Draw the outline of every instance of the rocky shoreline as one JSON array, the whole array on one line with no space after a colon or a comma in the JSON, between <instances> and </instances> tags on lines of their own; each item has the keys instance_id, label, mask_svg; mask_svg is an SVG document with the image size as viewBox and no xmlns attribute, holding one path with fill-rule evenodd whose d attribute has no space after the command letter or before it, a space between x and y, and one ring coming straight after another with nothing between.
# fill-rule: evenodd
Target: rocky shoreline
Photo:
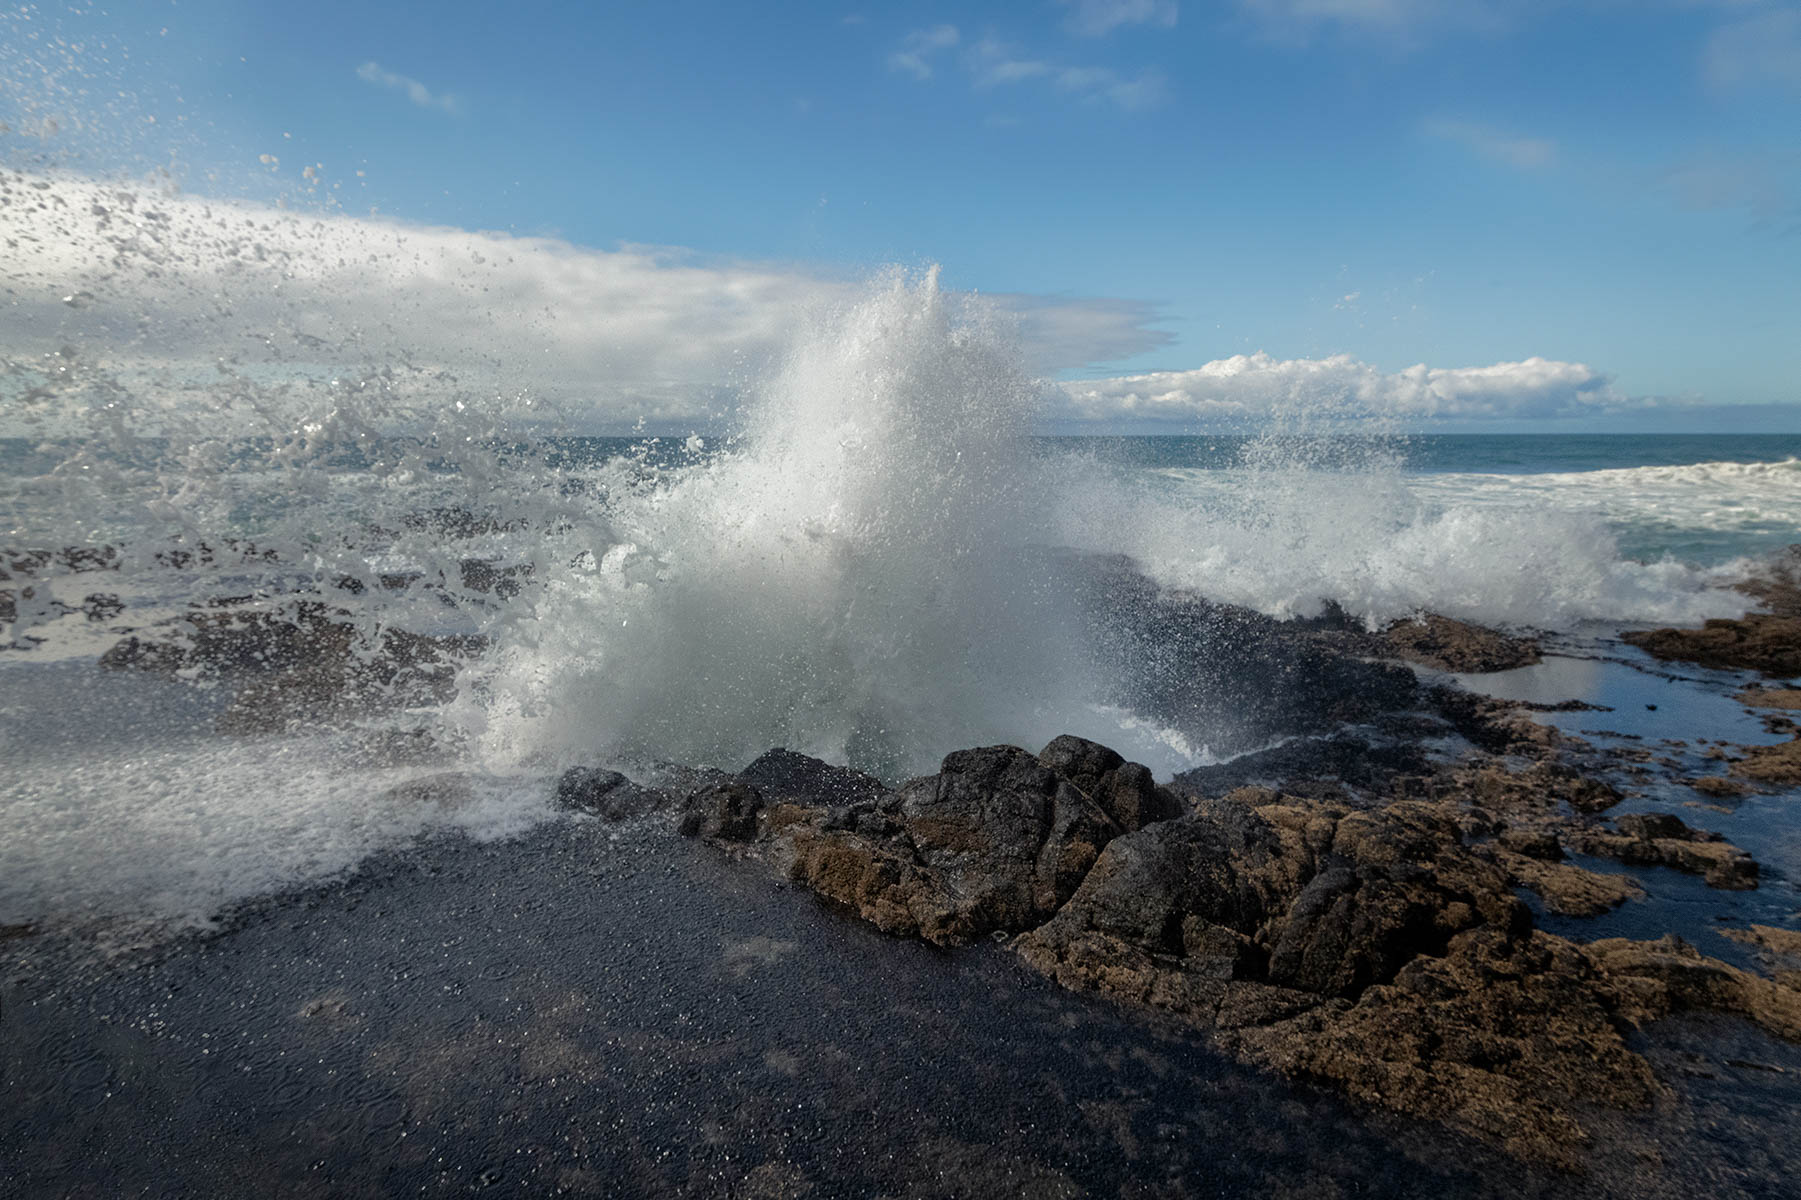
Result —
<instances>
[{"instance_id":1,"label":"rocky shoreline","mask_svg":"<svg viewBox=\"0 0 1801 1200\"><path fill-rule=\"evenodd\" d=\"M1759 888L1760 863L1723 837L1666 812L1615 812L1644 774L1676 765L1652 752L1602 748L1534 719L1545 706L1479 696L1433 674L1507 671L1542 661L1541 641L1428 614L1372 634L1337 613L1286 623L1190 597L1163 595L1119 563L1092 565L1090 606L1144 684L1148 709L1193 723L1231 711L1239 751L1276 739L1280 744L1157 783L1149 770L1092 741L1064 735L1038 750L994 745L950 753L934 774L895 783L777 748L737 772L668 766L633 779L599 765L568 770L555 787L562 806L615 822L667 811L681 831L896 936L947 948L989 939L1061 986L1174 1018L1243 1062L1335 1089L1359 1102L1471 1133L1533 1163L1580 1172L1592 1152L1598 1113L1650 1111L1673 1087L1637 1047L1637 1031L1678 1013L1740 1016L1773 1037L1801 1042L1801 952L1794 931L1761 925L1723 932L1756 951L1755 971L1708 956L1679 937L1581 939L1547 932L1533 910L1577 920L1605 915L1645 894L1631 869L1674 869L1724 892ZM100 660L104 668L231 684L219 732L244 736L441 698L481 641L384 630L374 647L358 643L346 612L305 600L294 614L273 616L252 605L199 609L166 628L130 634ZM1623 637L1661 660L1764 672L1768 682L1739 694L1786 743L1708 749L1722 771L1679 779L1711 802L1801 786L1800 690L1777 682L1801 675L1801 587L1786 563L1754 586L1768 613ZM452 773L408 785L428 797L467 786ZM1185 645L1182 656L1156 657L1146 647Z\"/></svg>"},{"instance_id":2,"label":"rocky shoreline","mask_svg":"<svg viewBox=\"0 0 1801 1200\"><path fill-rule=\"evenodd\" d=\"M1627 1042L1633 1029L1681 1010L1744 1015L1779 1037L1801 1041L1801 991L1704 956L1674 936L1649 943L1610 938L1585 945L1539 931L1513 889L1526 886L1566 901L1566 912L1624 901L1632 885L1561 861L1557 811L1583 777L1462 767L1436 777L1396 777L1390 796L1317 797L1246 786L1218 795L1154 786L1147 771L1094 744L1065 736L1034 755L1016 747L989 747L948 755L940 772L890 791L869 777L775 750L736 776L694 790L682 805L682 831L751 857L889 933L949 946L988 936L1005 942L1029 965L1066 986L1173 1013L1243 1059L1337 1087L1366 1102L1477 1132L1526 1157L1578 1169L1587 1135L1578 1111L1598 1103L1632 1111L1650 1107L1662 1086ZM1671 819L1625 816L1614 833L1565 834L1587 852L1703 873L1714 887L1755 886L1756 865L1741 852Z\"/></svg>"}]
</instances>

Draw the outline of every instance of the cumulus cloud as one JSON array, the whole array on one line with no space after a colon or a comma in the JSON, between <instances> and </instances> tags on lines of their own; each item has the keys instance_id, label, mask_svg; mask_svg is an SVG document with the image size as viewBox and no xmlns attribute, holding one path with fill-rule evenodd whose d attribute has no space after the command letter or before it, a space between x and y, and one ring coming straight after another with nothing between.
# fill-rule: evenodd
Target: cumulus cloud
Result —
<instances>
[{"instance_id":1,"label":"cumulus cloud","mask_svg":"<svg viewBox=\"0 0 1801 1200\"><path fill-rule=\"evenodd\" d=\"M358 78L370 84L404 93L415 105L452 114L459 112L460 103L454 96L443 93L434 93L421 82L411 77L386 70L374 61L366 61L357 68L356 74Z\"/></svg>"},{"instance_id":2,"label":"cumulus cloud","mask_svg":"<svg viewBox=\"0 0 1801 1200\"><path fill-rule=\"evenodd\" d=\"M1063 422L1251 423L1274 416L1310 413L1347 419L1373 417L1423 421L1552 418L1619 411L1651 404L1625 395L1606 376L1583 364L1534 358L1479 367L1435 368L1422 364L1389 374L1346 354L1322 359L1279 360L1261 352L1213 361L1199 368L1057 384L1052 390L1048 417Z\"/></svg>"},{"instance_id":3,"label":"cumulus cloud","mask_svg":"<svg viewBox=\"0 0 1801 1200\"><path fill-rule=\"evenodd\" d=\"M142 399L202 392L228 412L319 408L350 387L405 408L528 394L560 407L587 430L628 430L636 420L710 428L816 318L863 295L867 282L791 264L709 259L678 249L629 245L605 252L561 241L216 201L72 177L0 173L0 223L9 258L0 293L8 314L0 352L0 394L14 399L40 375L95 367ZM1152 307L1121 300L1000 296L962 299L1017 322L1028 369L1044 374L1143 352L1164 343ZM29 436L17 423L31 404L0 404L0 436Z\"/></svg>"},{"instance_id":4,"label":"cumulus cloud","mask_svg":"<svg viewBox=\"0 0 1801 1200\"><path fill-rule=\"evenodd\" d=\"M1535 169L1551 165L1556 157L1556 143L1548 139L1521 136L1481 123L1442 117L1429 120L1424 125L1425 132L1431 136L1460 143L1484 158L1520 169Z\"/></svg>"},{"instance_id":5,"label":"cumulus cloud","mask_svg":"<svg viewBox=\"0 0 1801 1200\"><path fill-rule=\"evenodd\" d=\"M1176 0L1057 0L1058 5L1071 10L1065 25L1073 32L1081 36L1100 37L1128 25L1143 25L1169 29L1177 24L1179 13Z\"/></svg>"},{"instance_id":6,"label":"cumulus cloud","mask_svg":"<svg viewBox=\"0 0 1801 1200\"><path fill-rule=\"evenodd\" d=\"M959 31L954 25L942 24L931 28L913 32L904 40L900 48L887 59L891 69L910 74L920 80L930 79L934 72L932 60L939 52L955 47L961 41Z\"/></svg>"}]
</instances>

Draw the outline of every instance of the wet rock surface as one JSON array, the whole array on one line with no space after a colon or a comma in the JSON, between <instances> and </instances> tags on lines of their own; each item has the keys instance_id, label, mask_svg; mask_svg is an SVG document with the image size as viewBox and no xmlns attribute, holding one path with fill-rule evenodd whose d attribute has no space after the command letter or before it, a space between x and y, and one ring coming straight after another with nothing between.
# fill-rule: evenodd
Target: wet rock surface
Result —
<instances>
[{"instance_id":1,"label":"wet rock surface","mask_svg":"<svg viewBox=\"0 0 1801 1200\"><path fill-rule=\"evenodd\" d=\"M1608 1190L1514 1163L1474 1140L1357 1111L1333 1096L1236 1063L1191 1031L1057 988L990 946L955 953L895 940L770 885L764 871L670 837L661 822L556 824L518 842L490 846L446 838L369 864L346 883L262 901L227 918L223 929L123 963L75 968L29 940L0 945L0 1182L8 1196L117 1195L297 1196L428 1195L845 1196L1468 1196L1681 1195L1685 1177L1639 1170ZM1717 1164L1742 1195L1758 1195L1783 1162L1749 1173L1730 1157L1758 1131L1728 1124Z\"/></svg>"},{"instance_id":2,"label":"wet rock surface","mask_svg":"<svg viewBox=\"0 0 1801 1200\"><path fill-rule=\"evenodd\" d=\"M80 1128L92 1162L40 1145L1 1163L9 1180L136 1178L135 1147L184 1118L167 1097L213 1087L260 1132L182 1147L184 1180L215 1171L236 1190L425 1191L491 1186L662 1194L944 1194L948 1177L969 1194L1271 1194L1371 1190L1387 1194L1559 1194L1571 1185L1539 1168L1598 1172L1582 1193L1783 1195L1797 1162L1767 1147L1790 1120L1779 1104L1735 1133L1700 1134L1678 1058L1656 1052L1659 1022L1710 1019L1755 1046L1734 1062L1792 1063L1801 1033L1801 974L1768 943L1748 972L1671 938L1580 940L1535 927L1533 912L1589 919L1638 902L1645 886L1593 860L1691 872L1718 889L1756 888L1758 863L1724 839L1662 813L1611 814L1632 789L1593 745L1532 718L1545 707L1428 685L1379 656L1474 672L1527 649L1426 620L1381 648L1327 620L1286 624L1190 598L1142 595L1115 573L1106 586L1147 635L1117 646L1149 680L1150 708L1188 721L1227 720L1237 737L1323 732L1157 784L1144 767L1084 738L957 751L928 777L892 782L774 749L736 773L667 764L640 774L577 766L549 785L557 805L587 816L520 846L556 849L547 868L506 848L426 849L335 889L250 907L223 938L180 948L146 994L114 977L86 995L128 1037L74 1032L60 1011L27 1012L29 1050L7 1062L25 1128ZM447 685L472 645L402 633L372 649L329 607L279 621L229 608L188 618L180 637L121 642L106 665L224 681L237 691L222 728L250 733ZM211 1033L161 1057L144 1043L178 995L261 973L278 1000L241 1019L240 1045L291 1047L266 1024L291 1010L302 1050L328 1066L294 1103L260 1101L189 1060ZM1237 1126L1220 1108L1220 1087L1288 1096L1356 1132L1348 1150ZM77 1091L102 1114L90 1122L56 1092L58 1038L85 1045ZM448 771L407 784L409 801L451 807L472 802L469 777ZM1152 1044L1185 1046L1182 1059L1090 1086L1093 1071ZM1717 753L1735 779L1775 763L1762 786L1786 786L1781 746ZM340 1118L334 1080L358 1080L382 1118ZM389 943L377 962L347 929L364 903ZM1692 1123L1673 1165L1650 1132L1675 1114ZM1363 1106L1359 1117L1277 1075L1322 1086ZM854 1035L821 1036L812 1020L821 1006ZM657 839L670 824L725 853ZM293 933L318 979L283 959ZM1076 1043L1056 1031L1086 1022L1107 1031ZM417 1026L421 1005L462 1014ZM800 906L772 878L827 902ZM1225 1164L1209 1144L1252 1145ZM607 858L617 843L640 856L628 867ZM1436 1123L1409 1132L1389 1113ZM221 1017L201 1007L193 1031Z\"/></svg>"},{"instance_id":3,"label":"wet rock surface","mask_svg":"<svg viewBox=\"0 0 1801 1200\"><path fill-rule=\"evenodd\" d=\"M1622 634L1624 640L1659 658L1692 662L1709 667L1756 670L1773 677L1801 677L1801 547L1792 547L1757 576L1738 586L1766 611L1750 613L1741 619L1712 619L1697 629L1662 628Z\"/></svg>"},{"instance_id":4,"label":"wet rock surface","mask_svg":"<svg viewBox=\"0 0 1801 1200\"><path fill-rule=\"evenodd\" d=\"M1096 744L1061 737L1036 756L1018 747L991 747L949 755L939 773L841 807L790 799L720 837L886 932L948 945L1005 935L1025 963L1067 987L1173 1015L1244 1060L1332 1085L1363 1101L1476 1132L1529 1159L1578 1170L1592 1157L1592 1110L1645 1112L1667 1102L1667 1086L1632 1045L1637 1029L1675 1013L1699 1011L1746 1017L1777 1038L1801 1038L1801 992L1703 955L1678 940L1576 942L1538 930L1515 889L1529 889L1560 916L1597 916L1645 894L1636 880L1567 862L1566 851L1703 874L1715 888L1756 887L1758 864L1736 847L1669 814L1633 813L1601 821L1622 793L1564 761L1562 740L1495 736L1512 757L1441 761L1343 736L1186 774L1173 790L1140 786L1134 766ZM1510 711L1462 707L1440 721L1481 729ZM1253 786L1287 771L1294 786ZM1538 751L1538 761L1516 766L1522 746ZM1131 804L1096 800L1132 791Z\"/></svg>"},{"instance_id":5,"label":"wet rock surface","mask_svg":"<svg viewBox=\"0 0 1801 1200\"><path fill-rule=\"evenodd\" d=\"M1534 664L1542 660L1541 646L1535 638L1512 635L1431 613L1391 624L1370 643L1371 650L1384 656L1395 657L1443 671L1463 674L1500 672Z\"/></svg>"},{"instance_id":6,"label":"wet rock surface","mask_svg":"<svg viewBox=\"0 0 1801 1200\"><path fill-rule=\"evenodd\" d=\"M200 683L226 683L234 689L232 699L219 718L220 732L237 734L273 732L295 723L335 723L375 709L441 701L452 695L457 668L484 649L483 639L469 635L428 635L387 627L369 639L362 636L347 612L316 601L304 600L279 609L225 607L195 610L167 625L128 635L100 656L102 669L144 671Z\"/></svg>"}]
</instances>

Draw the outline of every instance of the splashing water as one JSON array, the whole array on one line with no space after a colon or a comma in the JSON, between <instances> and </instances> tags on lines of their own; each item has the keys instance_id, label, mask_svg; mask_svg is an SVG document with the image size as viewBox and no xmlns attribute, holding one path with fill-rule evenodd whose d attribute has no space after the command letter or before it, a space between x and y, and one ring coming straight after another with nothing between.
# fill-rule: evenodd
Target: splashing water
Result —
<instances>
[{"instance_id":1,"label":"splashing water","mask_svg":"<svg viewBox=\"0 0 1801 1200\"><path fill-rule=\"evenodd\" d=\"M599 525L575 530L562 558L572 566L546 575L544 599L483 676L491 703L468 713L492 753L591 752L597 743L615 752L734 764L779 743L890 775L925 769L947 750L977 741L1043 741L1073 722L1092 726L1093 676L1052 566L1037 545L1048 533L1049 481L1027 448L1034 390L1004 342L986 327L954 323L933 272L914 283L893 274L861 302L821 320L759 393L745 430L727 451L658 487L618 492Z\"/></svg>"},{"instance_id":2,"label":"splashing water","mask_svg":"<svg viewBox=\"0 0 1801 1200\"><path fill-rule=\"evenodd\" d=\"M719 318L712 356L646 350L634 298L662 267L553 243L226 203L64 174L5 174L0 221L25 249L5 266L18 301L0 357L2 640L0 923L82 913L145 914L202 922L233 899L350 867L371 851L436 828L503 837L550 816L545 776L570 762L673 760L732 768L779 744L898 778L961 746L1090 735L1165 773L1205 760L1226 732L1151 711L1095 624L1115 617L1083 591L1073 562L1121 555L1156 583L1285 617L1336 601L1373 625L1424 608L1500 623L1560 625L1588 618L1682 620L1731 607L1688 566L1623 560L1603 517L1425 496L1391 458L1259 442L1230 469L1129 469L1033 439L1038 392L1004 323L925 274L817 289L787 305L779 332L763 316ZM322 605L348 637L347 661L378 664L398 631L466 639L436 687L378 676L365 710L321 724L259 715L256 688L186 666L169 677L95 672L92 660L125 637L182 638L184 614L248 614L306 631ZM686 441L585 438L624 408L666 413L667 389L732 359L772 364L733 381Z\"/></svg>"}]
</instances>

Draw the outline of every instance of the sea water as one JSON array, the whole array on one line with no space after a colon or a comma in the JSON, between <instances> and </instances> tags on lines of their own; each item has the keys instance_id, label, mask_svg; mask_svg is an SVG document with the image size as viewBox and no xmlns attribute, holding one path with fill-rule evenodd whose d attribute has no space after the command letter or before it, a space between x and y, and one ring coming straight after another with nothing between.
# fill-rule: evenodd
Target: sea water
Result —
<instances>
[{"instance_id":1,"label":"sea water","mask_svg":"<svg viewBox=\"0 0 1801 1200\"><path fill-rule=\"evenodd\" d=\"M716 412L659 437L596 435L620 411L660 412L661 392L621 399L609 370L643 378L643 363L606 361L580 314L537 313L542 279L570 275L600 295L619 281L560 244L230 203L52 173L9 173L3 218L25 252L9 268L16 304L0 377L0 544L9 578L0 581L0 923L153 919L192 924L255 892L348 869L371 851L438 830L507 837L553 816L547 779L577 761L645 771L661 760L735 768L776 744L902 779L962 746L1085 734L1167 774L1211 760L1231 730L1173 724L1134 704L1134 680L1092 637L1097 616L1071 565L1104 559L1163 588L1286 618L1338 607L1371 627L1424 610L1512 627L1675 622L1743 612L1747 599L1726 586L1801 528L1801 438L1418 438L1364 424L1353 437L1304 405L1284 414L1280 434L1129 439L1043 438L1037 420L1042 392L1004 315L939 287L936 272L883 271L797 306L722 391ZM312 603L326 603L371 656L388 629L480 640L443 695L403 697L353 719L222 732L235 681L190 668L172 678L94 666L120 639L179 636L194 606L291 619ZM452 771L457 788L406 786Z\"/></svg>"}]
</instances>

